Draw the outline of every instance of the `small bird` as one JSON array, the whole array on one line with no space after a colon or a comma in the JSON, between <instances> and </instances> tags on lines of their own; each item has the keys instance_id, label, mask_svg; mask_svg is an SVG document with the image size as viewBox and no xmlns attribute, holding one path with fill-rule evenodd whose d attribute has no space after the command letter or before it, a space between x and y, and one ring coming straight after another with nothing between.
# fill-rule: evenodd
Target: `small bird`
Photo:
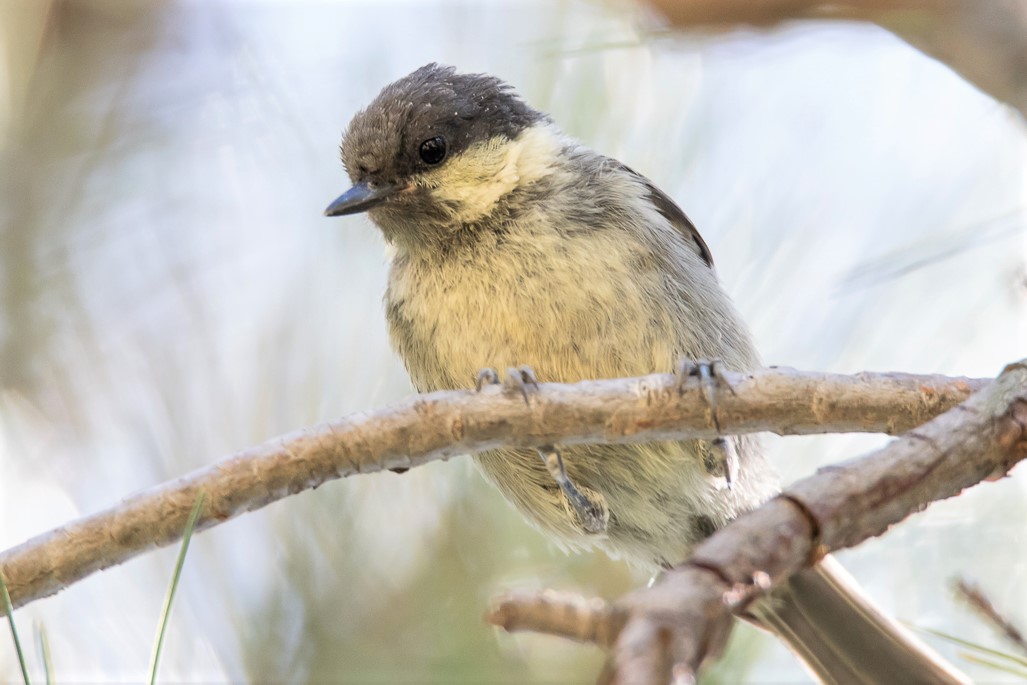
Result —
<instances>
[{"instance_id":1,"label":"small bird","mask_svg":"<svg viewBox=\"0 0 1027 685\"><path fill-rule=\"evenodd\" d=\"M561 132L548 116L527 105L505 82L486 74L458 74L454 68L429 64L389 85L351 121L341 144L341 157L353 185L324 210L329 217L366 211L394 249L384 301L391 339L419 392L466 388L496 376L482 369L512 368L515 382L566 382L677 371L679 360L715 359L727 369L748 372L761 364L749 330L718 281L709 248L685 213L653 183L620 162L594 152ZM597 548L653 571L684 561L694 545L740 514L777 494L779 483L754 436L735 436L716 441L662 441L633 445L592 445L487 451L473 456L482 473L535 527L569 549ZM831 558L795 578L752 612L752 621L782 637L824 683L960 683L969 681L871 605Z\"/></svg>"}]
</instances>

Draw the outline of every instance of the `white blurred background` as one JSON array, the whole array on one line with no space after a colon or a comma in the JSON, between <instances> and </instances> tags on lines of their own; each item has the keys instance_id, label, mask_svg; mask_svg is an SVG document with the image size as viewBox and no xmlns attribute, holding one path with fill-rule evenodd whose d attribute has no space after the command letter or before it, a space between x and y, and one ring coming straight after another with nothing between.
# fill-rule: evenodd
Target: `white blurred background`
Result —
<instances>
[{"instance_id":1,"label":"white blurred background","mask_svg":"<svg viewBox=\"0 0 1027 685\"><path fill-rule=\"evenodd\" d=\"M0 0L0 548L277 434L357 410L383 406L411 392L401 364L388 346L380 303L386 268L383 240L365 218L323 219L322 208L347 186L336 150L347 120L388 82L431 60L498 74L573 135L648 175L682 204L711 245L722 280L753 327L767 363L830 371L889 370L991 376L1027 351L1026 145L1019 117L882 30L858 24L798 24L771 31L650 38L646 18L630 5L590 2L254 2L219 0ZM566 556L537 535L473 471L465 458L410 471L336 482L218 527L195 538L173 614L161 674L165 682L588 683L602 662L598 651L547 638L498 634L480 619L491 594L515 586L552 586L615 597L646 580L600 555ZM912 625L1003 648L1002 643L950 594L955 575L973 578L1013 620L1027 626L1027 473L975 488L840 556L878 602ZM175 549L147 554L16 612L36 679L42 678L32 626L46 627L59 682L133 682L143 678ZM743 627L708 682L809 682L804 672L775 641ZM879 435L767 439L786 481L884 443ZM933 643L982 683L1012 678L963 660L956 648ZM19 678L7 630L0 634L0 682Z\"/></svg>"}]
</instances>

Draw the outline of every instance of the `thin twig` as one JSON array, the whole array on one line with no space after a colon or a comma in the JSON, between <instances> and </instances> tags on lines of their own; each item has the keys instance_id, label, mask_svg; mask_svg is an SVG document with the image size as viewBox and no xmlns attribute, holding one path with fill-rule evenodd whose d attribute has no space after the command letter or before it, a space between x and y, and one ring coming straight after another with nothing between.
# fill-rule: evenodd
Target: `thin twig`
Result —
<instances>
[{"instance_id":1,"label":"thin twig","mask_svg":"<svg viewBox=\"0 0 1027 685\"><path fill-rule=\"evenodd\" d=\"M485 617L486 621L510 632L529 629L582 642L592 643L605 648L612 646L626 617L622 610L599 598L586 599L576 594L547 590L540 593L520 591L507 593L495 599Z\"/></svg>"}]
</instances>

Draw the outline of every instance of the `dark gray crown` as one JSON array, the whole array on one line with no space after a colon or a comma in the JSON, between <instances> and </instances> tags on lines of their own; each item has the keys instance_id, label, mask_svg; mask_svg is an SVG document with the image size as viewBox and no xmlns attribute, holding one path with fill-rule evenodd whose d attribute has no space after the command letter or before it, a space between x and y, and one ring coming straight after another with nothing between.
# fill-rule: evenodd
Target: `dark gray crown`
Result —
<instances>
[{"instance_id":1,"label":"dark gray crown","mask_svg":"<svg viewBox=\"0 0 1027 685\"><path fill-rule=\"evenodd\" d=\"M418 150L422 142L436 136L444 137L451 157L471 145L498 136L513 138L526 128L545 119L545 115L531 108L513 92L511 87L497 78L484 74L457 74L455 68L431 63L386 86L374 100L353 118L344 136L341 148L343 163L354 182L371 178L387 182L397 182L427 167L419 158Z\"/></svg>"}]
</instances>

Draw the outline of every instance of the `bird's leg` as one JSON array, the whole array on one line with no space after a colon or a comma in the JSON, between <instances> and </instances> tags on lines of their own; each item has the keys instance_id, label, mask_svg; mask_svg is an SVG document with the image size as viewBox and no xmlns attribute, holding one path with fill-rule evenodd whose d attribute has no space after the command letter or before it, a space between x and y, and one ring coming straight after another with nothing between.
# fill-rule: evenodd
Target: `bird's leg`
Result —
<instances>
[{"instance_id":1,"label":"bird's leg","mask_svg":"<svg viewBox=\"0 0 1027 685\"><path fill-rule=\"evenodd\" d=\"M562 457L557 447L552 444L536 448L547 470L560 487L578 526L587 534L599 534L606 531L609 515L603 496L599 493L587 488L577 486L567 475Z\"/></svg>"},{"instance_id":2,"label":"bird's leg","mask_svg":"<svg viewBox=\"0 0 1027 685\"><path fill-rule=\"evenodd\" d=\"M587 534L599 534L606 531L609 516L604 497L599 493L585 487L576 485L567 474L562 456L557 448L551 444L536 449L545 467L560 488L571 515L580 529ZM538 391L538 383L534 370L527 366L507 367L505 377L502 382L505 391L520 393L526 403L530 404L530 392ZM492 368L484 368L476 375L475 387L478 392L486 385L495 385L500 383L498 372Z\"/></svg>"},{"instance_id":3,"label":"bird's leg","mask_svg":"<svg viewBox=\"0 0 1027 685\"><path fill-rule=\"evenodd\" d=\"M693 377L698 377L703 396L709 409L711 421L716 431L721 432L717 411L716 392L726 386L734 395L734 390L723 372L723 366L720 360L701 360L694 362L690 360L682 360L677 367L676 373L679 393L683 393L688 380ZM725 478L727 486L731 488L736 462L733 446L723 437L718 437L710 443L709 459L704 458L704 465L709 474Z\"/></svg>"}]
</instances>

